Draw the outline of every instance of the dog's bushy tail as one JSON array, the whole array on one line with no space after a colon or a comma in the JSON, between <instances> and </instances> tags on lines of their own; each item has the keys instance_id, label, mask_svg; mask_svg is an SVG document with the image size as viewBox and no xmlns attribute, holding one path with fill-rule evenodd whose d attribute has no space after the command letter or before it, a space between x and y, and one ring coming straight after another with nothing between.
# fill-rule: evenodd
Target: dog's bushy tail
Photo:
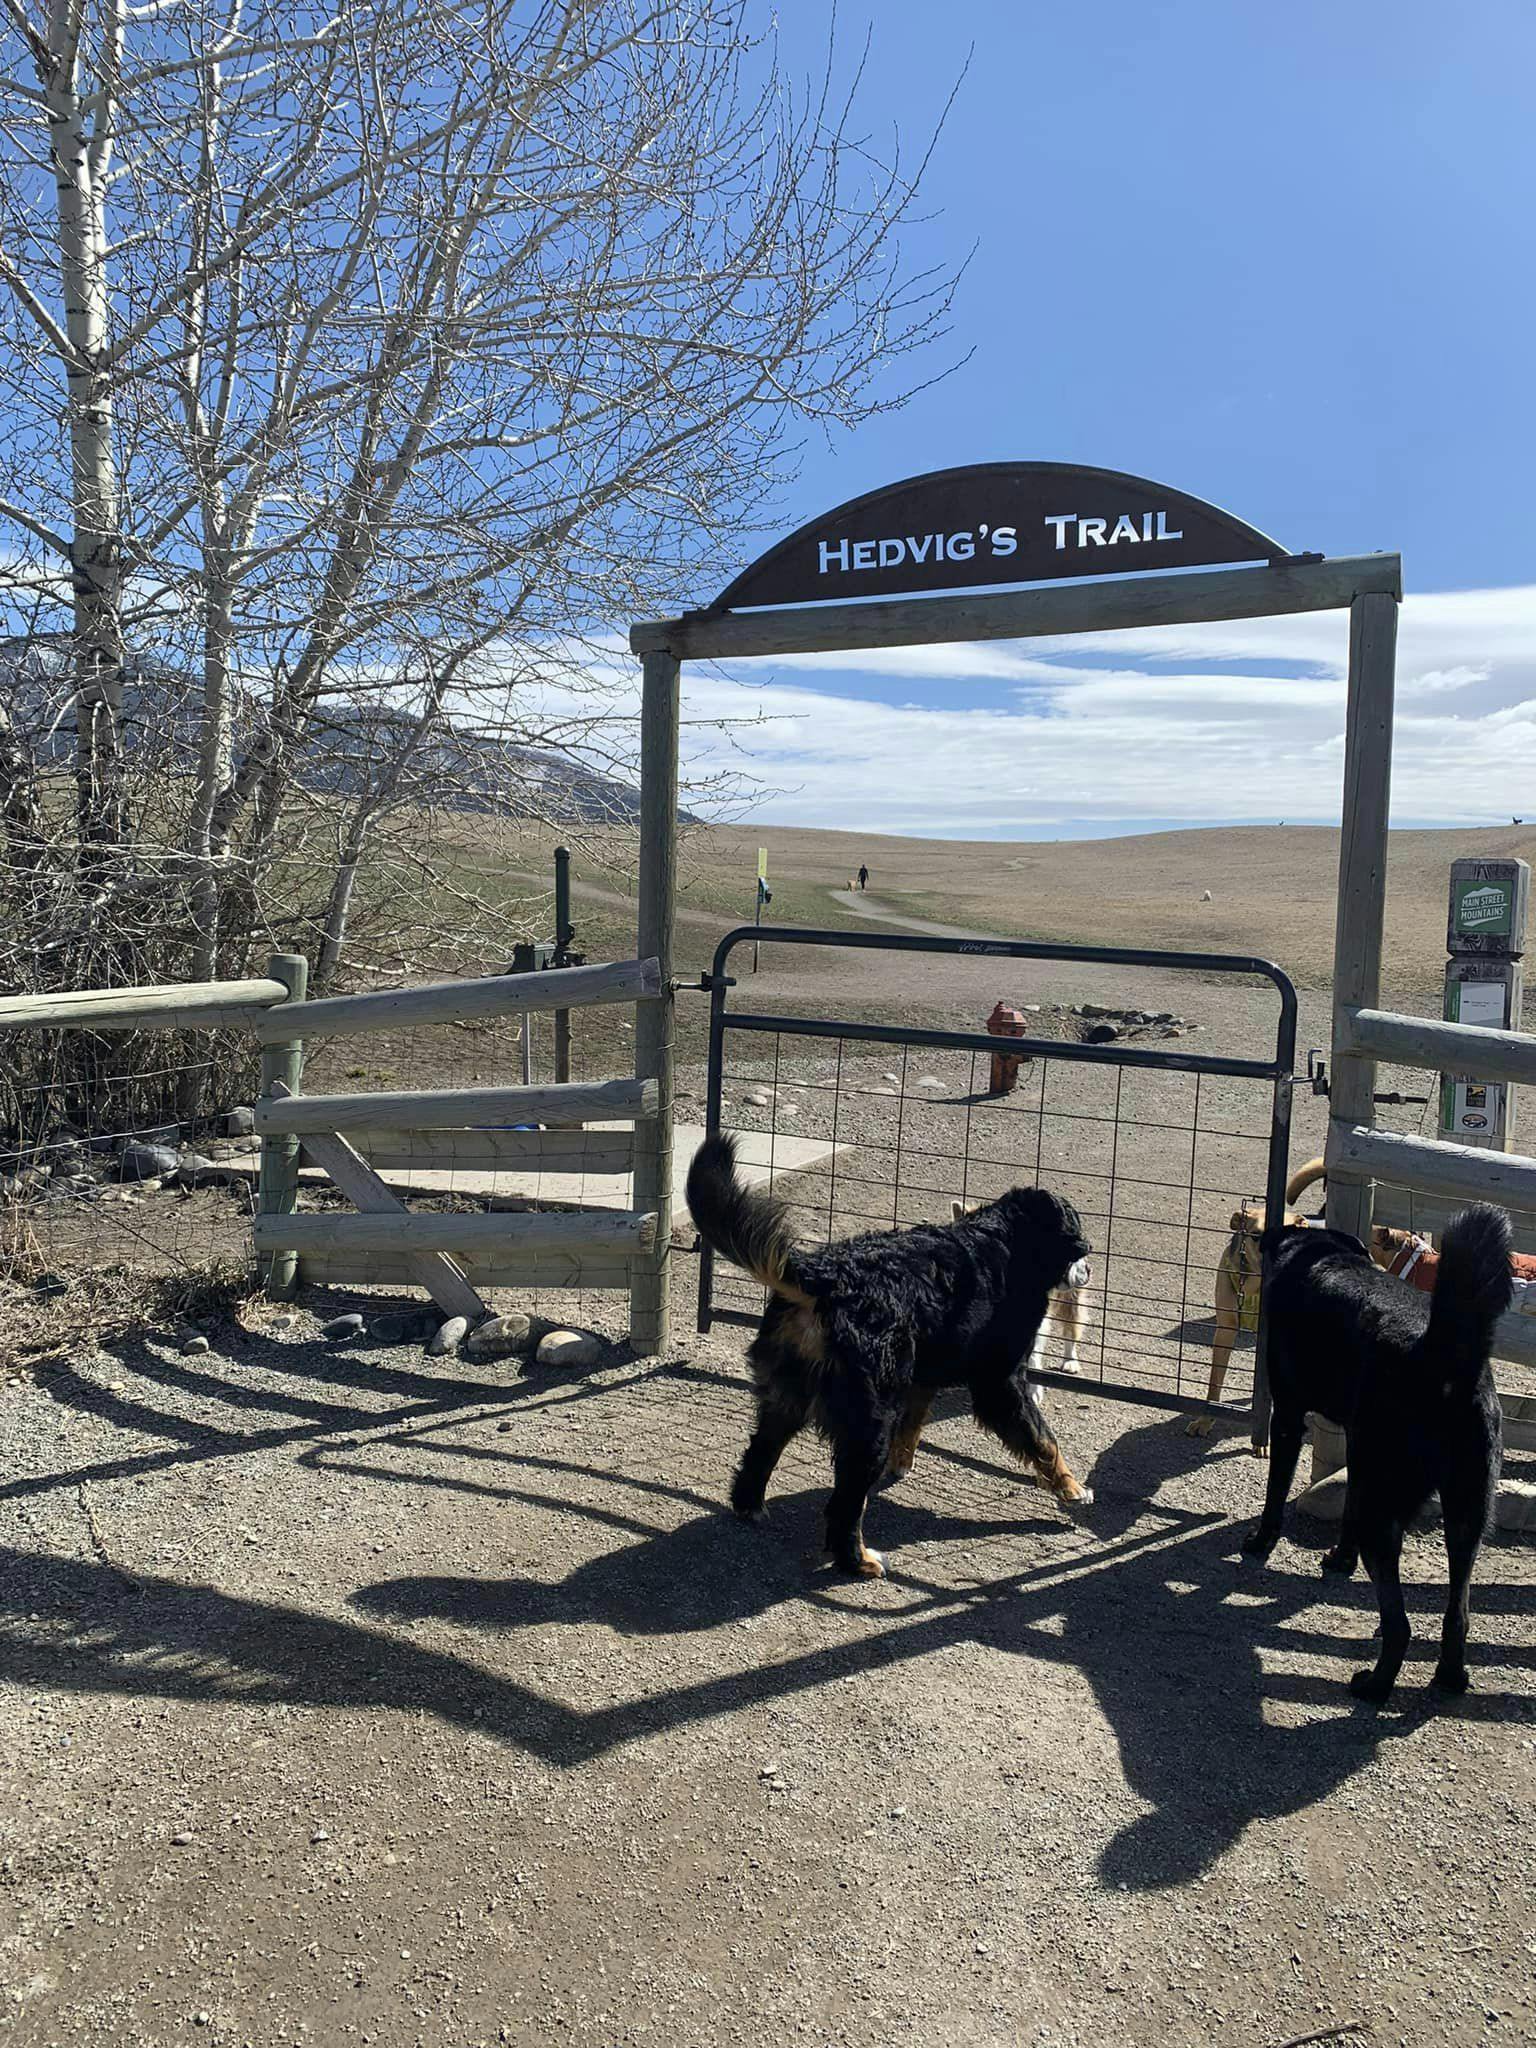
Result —
<instances>
[{"instance_id":1,"label":"dog's bushy tail","mask_svg":"<svg viewBox=\"0 0 1536 2048\"><path fill-rule=\"evenodd\" d=\"M784 1205L772 1196L745 1186L736 1178L736 1143L732 1136L721 1132L706 1139L691 1163L686 1189L687 1205L701 1237L718 1253L747 1271L766 1288L800 1305L811 1306L812 1297L796 1282L793 1268L794 1240Z\"/></svg>"},{"instance_id":2,"label":"dog's bushy tail","mask_svg":"<svg viewBox=\"0 0 1536 2048\"><path fill-rule=\"evenodd\" d=\"M1512 1232L1507 1215L1496 1207L1479 1203L1457 1216L1443 1233L1426 1341L1436 1370L1447 1370L1460 1377L1474 1379L1488 1360L1494 1323L1509 1307L1513 1297L1511 1260Z\"/></svg>"}]
</instances>

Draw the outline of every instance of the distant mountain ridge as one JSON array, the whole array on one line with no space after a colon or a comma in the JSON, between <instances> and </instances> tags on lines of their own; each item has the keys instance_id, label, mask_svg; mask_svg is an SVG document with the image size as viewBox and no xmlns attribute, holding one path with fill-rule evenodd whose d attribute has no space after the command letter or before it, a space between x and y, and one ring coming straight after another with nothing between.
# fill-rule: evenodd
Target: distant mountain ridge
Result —
<instances>
[{"instance_id":1,"label":"distant mountain ridge","mask_svg":"<svg viewBox=\"0 0 1536 2048\"><path fill-rule=\"evenodd\" d=\"M416 746L400 782L401 800L417 798L455 811L528 817L556 824L637 824L640 792L623 780L572 757L494 738L449 719ZM415 719L384 707L327 702L303 741L297 780L309 792L350 798L364 794L410 739ZM24 748L42 766L62 766L74 756L67 642L40 636L0 640L0 699ZM136 652L125 657L124 744L131 759L150 752L174 774L178 757L189 766L197 745L199 684L155 655ZM237 727L248 733L260 730L262 707L247 695L236 706Z\"/></svg>"}]
</instances>

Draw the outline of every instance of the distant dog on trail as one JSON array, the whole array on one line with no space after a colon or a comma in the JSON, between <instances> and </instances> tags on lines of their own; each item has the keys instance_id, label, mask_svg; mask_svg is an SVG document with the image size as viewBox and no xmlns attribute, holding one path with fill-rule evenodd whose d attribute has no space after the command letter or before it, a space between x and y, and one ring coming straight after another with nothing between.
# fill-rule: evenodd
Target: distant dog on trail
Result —
<instances>
[{"instance_id":1,"label":"distant dog on trail","mask_svg":"<svg viewBox=\"0 0 1536 2048\"><path fill-rule=\"evenodd\" d=\"M933 1398L945 1385L966 1384L977 1420L1037 1471L1064 1504L1088 1498L1068 1467L1028 1381L1026 1363L1052 1294L1089 1255L1078 1214L1070 1204L1037 1188L1016 1189L955 1223L864 1235L822 1246L796 1246L782 1203L736 1179L734 1139L722 1133L706 1140L689 1169L686 1200L702 1239L769 1289L771 1298L748 1357L755 1381L758 1419L732 1486L731 1505L745 1519L761 1513L768 1481L786 1445L809 1422L833 1445L834 1487L827 1511L827 1545L840 1567L863 1576L881 1576L884 1561L863 1542L863 1520L869 1495L884 1473L909 1470Z\"/></svg>"},{"instance_id":2,"label":"distant dog on trail","mask_svg":"<svg viewBox=\"0 0 1536 2048\"><path fill-rule=\"evenodd\" d=\"M1344 1428L1347 1444L1347 1494L1339 1543L1323 1560L1324 1570L1349 1575L1362 1557L1376 1587L1381 1619L1381 1650L1374 1669L1357 1673L1350 1683L1358 1697L1380 1703L1391 1693L1412 1633L1398 1577L1403 1531L1434 1491L1440 1494L1450 1582L1435 1683L1450 1693L1465 1691L1469 1584L1492 1510L1501 1457L1501 1412L1489 1363L1494 1324L1512 1301L1511 1226L1501 1210L1478 1204L1457 1217L1443 1234L1433 1295L1420 1292L1376 1267L1358 1238L1316 1226L1266 1231L1269 1372L1274 1405L1269 1483L1262 1519L1242 1548L1266 1558L1277 1540L1310 1409Z\"/></svg>"}]
</instances>

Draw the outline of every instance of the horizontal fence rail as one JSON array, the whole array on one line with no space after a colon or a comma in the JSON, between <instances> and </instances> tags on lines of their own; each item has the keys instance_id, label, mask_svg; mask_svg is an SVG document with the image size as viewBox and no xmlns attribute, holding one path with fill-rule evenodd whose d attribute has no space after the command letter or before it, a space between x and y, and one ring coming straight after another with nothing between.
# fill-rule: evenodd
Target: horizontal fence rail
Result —
<instances>
[{"instance_id":1,"label":"horizontal fence rail","mask_svg":"<svg viewBox=\"0 0 1536 2048\"><path fill-rule=\"evenodd\" d=\"M663 993L658 961L650 959L445 982L306 1002L302 1011L305 1037L411 1028L424 1025L523 1014L530 1012L654 1000ZM265 1019L257 1024L258 1037L271 1041L289 1035L289 1028L280 1019Z\"/></svg>"},{"instance_id":2,"label":"horizontal fence rail","mask_svg":"<svg viewBox=\"0 0 1536 2048\"><path fill-rule=\"evenodd\" d=\"M1457 1201L1504 1204L1526 1210L1536 1208L1536 1158L1335 1123L1330 1129L1325 1156L1328 1176L1348 1181L1382 1180L1393 1186Z\"/></svg>"},{"instance_id":3,"label":"horizontal fence rail","mask_svg":"<svg viewBox=\"0 0 1536 2048\"><path fill-rule=\"evenodd\" d=\"M1370 1009L1349 1009L1340 1013L1339 1050L1409 1066L1439 1071L1458 1078L1536 1085L1536 1038L1519 1032L1424 1018ZM1497 1156L1479 1152L1479 1157Z\"/></svg>"},{"instance_id":4,"label":"horizontal fence rail","mask_svg":"<svg viewBox=\"0 0 1536 2048\"><path fill-rule=\"evenodd\" d=\"M198 1028L241 1029L258 1028L266 1022L273 1008L287 1003L290 991L282 981L265 978L0 997L0 1028L61 1028L113 1031ZM291 1033L291 1023L268 1035L280 1037Z\"/></svg>"},{"instance_id":5,"label":"horizontal fence rail","mask_svg":"<svg viewBox=\"0 0 1536 2048\"><path fill-rule=\"evenodd\" d=\"M528 1253L590 1250L618 1254L647 1252L655 1246L656 1214L619 1211L571 1214L511 1213L416 1213L338 1214L299 1213L260 1215L253 1220L257 1251L422 1253L427 1251Z\"/></svg>"},{"instance_id":6,"label":"horizontal fence rail","mask_svg":"<svg viewBox=\"0 0 1536 2048\"><path fill-rule=\"evenodd\" d=\"M452 1262L475 1287L600 1291L623 1291L631 1286L637 1262L633 1253L602 1250L521 1250L513 1243L495 1251L454 1251ZM375 1286L392 1288L421 1286L416 1257L402 1253L347 1250L342 1253L304 1250L301 1272L305 1283L346 1287Z\"/></svg>"},{"instance_id":7,"label":"horizontal fence rail","mask_svg":"<svg viewBox=\"0 0 1536 2048\"><path fill-rule=\"evenodd\" d=\"M255 1125L260 1134L470 1129L548 1122L574 1124L652 1117L656 1112L657 1083L627 1079L600 1083L566 1083L541 1086L341 1095L296 1096L258 1101L255 1110Z\"/></svg>"},{"instance_id":8,"label":"horizontal fence rail","mask_svg":"<svg viewBox=\"0 0 1536 2048\"><path fill-rule=\"evenodd\" d=\"M1536 1207L1536 1159L1440 1141L1337 1124L1331 1125L1326 1154L1328 1176L1343 1181L1377 1180L1394 1189L1406 1189L1459 1207L1471 1202L1488 1202L1529 1210ZM1536 1316L1511 1311L1496 1324L1493 1346L1494 1357L1536 1367ZM1480 1036L1479 1027L1465 1027L1470 1035Z\"/></svg>"},{"instance_id":9,"label":"horizontal fence rail","mask_svg":"<svg viewBox=\"0 0 1536 2048\"><path fill-rule=\"evenodd\" d=\"M521 1131L490 1128L353 1130L358 1149L377 1172L533 1171L565 1175L607 1175L632 1171L636 1137L630 1128ZM309 1152L311 1134L305 1134L304 1149Z\"/></svg>"}]
</instances>

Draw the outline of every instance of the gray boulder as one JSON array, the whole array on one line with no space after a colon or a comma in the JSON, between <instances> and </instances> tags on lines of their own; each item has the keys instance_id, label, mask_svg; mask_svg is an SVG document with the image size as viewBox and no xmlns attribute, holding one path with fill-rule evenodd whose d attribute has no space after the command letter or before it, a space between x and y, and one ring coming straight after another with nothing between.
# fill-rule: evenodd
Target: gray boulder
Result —
<instances>
[{"instance_id":1,"label":"gray boulder","mask_svg":"<svg viewBox=\"0 0 1536 2048\"><path fill-rule=\"evenodd\" d=\"M604 1355L601 1341L589 1333L560 1329L549 1332L539 1343L536 1361L538 1365L546 1367L576 1368L589 1367L599 1363Z\"/></svg>"},{"instance_id":2,"label":"gray boulder","mask_svg":"<svg viewBox=\"0 0 1536 2048\"><path fill-rule=\"evenodd\" d=\"M494 1360L517 1355L529 1348L532 1337L532 1325L529 1316L516 1312L502 1315L492 1316L480 1324L469 1334L462 1347L464 1356L478 1360Z\"/></svg>"},{"instance_id":3,"label":"gray boulder","mask_svg":"<svg viewBox=\"0 0 1536 2048\"><path fill-rule=\"evenodd\" d=\"M117 1159L117 1178L126 1182L162 1179L176 1173L178 1166L178 1154L167 1145L130 1140L123 1147Z\"/></svg>"}]
</instances>

